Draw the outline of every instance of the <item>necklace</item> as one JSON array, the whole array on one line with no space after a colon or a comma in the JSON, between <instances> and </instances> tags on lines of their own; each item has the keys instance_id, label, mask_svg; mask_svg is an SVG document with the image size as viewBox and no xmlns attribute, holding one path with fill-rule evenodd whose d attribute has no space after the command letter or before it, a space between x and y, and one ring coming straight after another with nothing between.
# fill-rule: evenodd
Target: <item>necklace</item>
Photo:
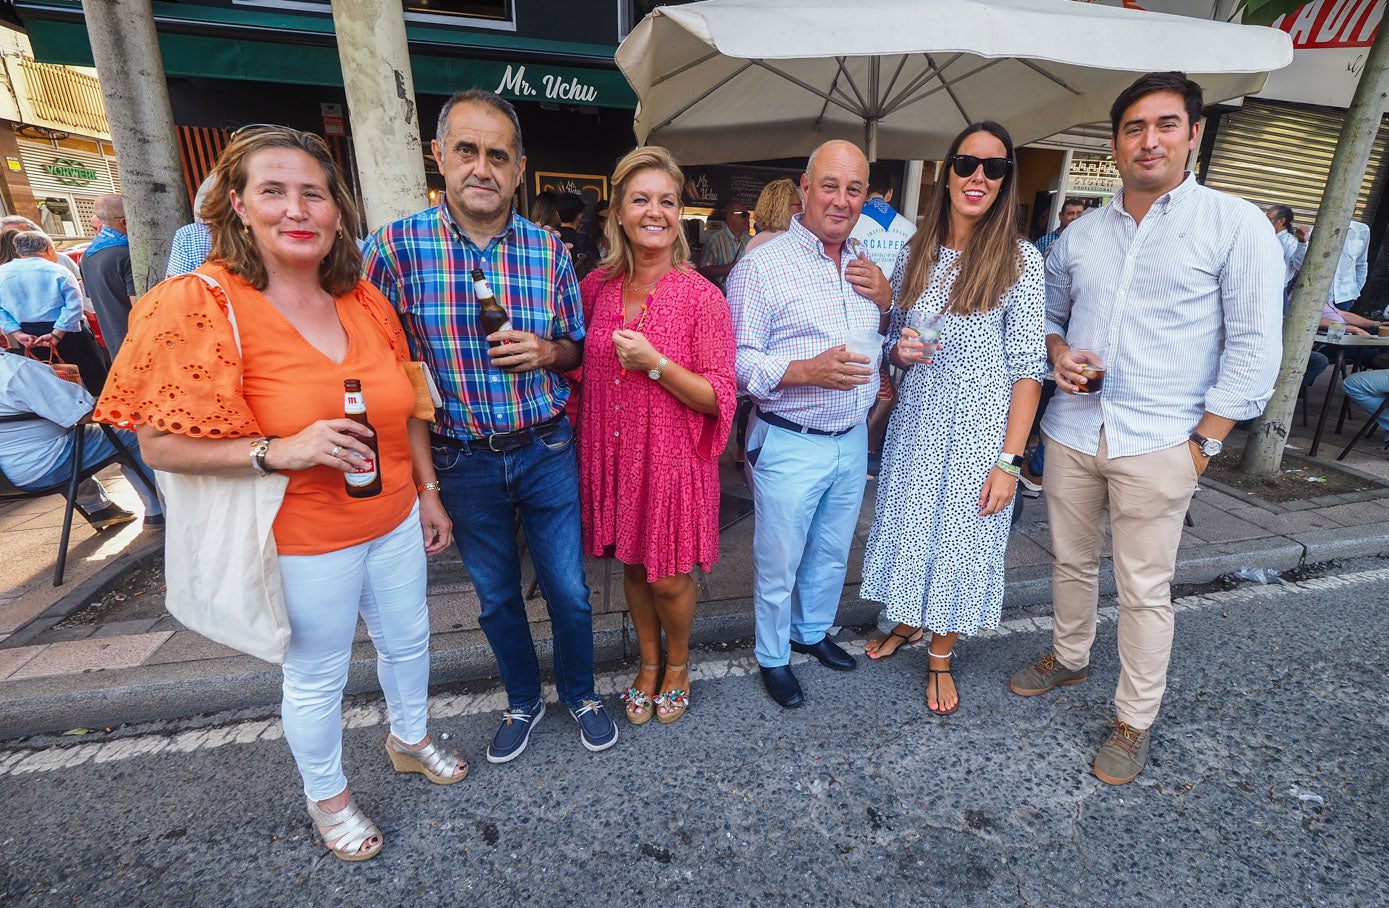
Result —
<instances>
[{"instance_id":1,"label":"necklace","mask_svg":"<svg viewBox=\"0 0 1389 908\"><path fill-rule=\"evenodd\" d=\"M637 286L633 285L629 282L624 282L624 292L635 292L640 293L652 290L660 280L660 275L656 279L647 284Z\"/></svg>"}]
</instances>

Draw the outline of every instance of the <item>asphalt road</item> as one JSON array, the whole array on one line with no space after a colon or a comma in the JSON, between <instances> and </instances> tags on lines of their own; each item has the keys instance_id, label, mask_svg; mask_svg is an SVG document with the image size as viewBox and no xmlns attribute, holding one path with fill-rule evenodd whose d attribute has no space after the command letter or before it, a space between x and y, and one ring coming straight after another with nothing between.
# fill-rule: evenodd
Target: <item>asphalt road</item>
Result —
<instances>
[{"instance_id":1,"label":"asphalt road","mask_svg":"<svg viewBox=\"0 0 1389 908\"><path fill-rule=\"evenodd\" d=\"M1010 671L1047 651L1051 634L1028 613L1008 612L1002 634L965 643L956 662L963 706L953 717L935 718L924 707L925 647L843 674L798 661L809 702L800 711L783 712L762 693L747 649L700 653L691 714L673 726L622 727L618 747L597 756L583 750L568 714L552 707L520 760L497 768L482 757L502 702L495 688L449 689L436 694L434 731L447 733L473 765L468 781L446 788L392 772L381 746L386 732L378 700L352 703L344 753L356 798L385 831L386 849L373 861L347 866L329 855L311 834L290 755L273 717L227 714L66 738L0 743L0 905L806 905L1383 905L1389 885L1386 635L1386 563L1372 559L1344 566L1337 575L1288 587L1255 587L1180 601L1172 672L1148 770L1132 785L1114 788L1096 781L1088 766L1105 734L1117 668L1113 617L1102 620L1089 683L1024 700L1005 689ZM604 689L626 686L630 669L604 674Z\"/></svg>"}]
</instances>

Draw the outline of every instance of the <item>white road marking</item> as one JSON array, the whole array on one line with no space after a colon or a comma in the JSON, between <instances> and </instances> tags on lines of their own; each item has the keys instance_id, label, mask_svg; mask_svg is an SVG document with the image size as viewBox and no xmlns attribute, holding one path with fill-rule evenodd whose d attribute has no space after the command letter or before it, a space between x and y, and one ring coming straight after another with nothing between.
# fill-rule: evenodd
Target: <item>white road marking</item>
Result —
<instances>
[{"instance_id":1,"label":"white road marking","mask_svg":"<svg viewBox=\"0 0 1389 908\"><path fill-rule=\"evenodd\" d=\"M190 730L174 734L146 734L111 741L0 751L0 777L54 771L79 766L89 762L104 763L166 753L194 753L231 745L277 740L284 737L279 718L271 718L215 728ZM1209 609L1260 598L1293 595L1389 581L1389 568L1276 585L1251 586L1173 600L1175 612ZM436 719L500 712L507 704L504 690L483 693L438 695L430 697L429 713ZM692 667L692 677L703 681L753 675L758 667L753 657L698 660ZM983 631L977 636L983 640L1052 630L1051 618L1028 618L1006 620L997 628ZM383 704L369 704L346 708L342 716L345 729L384 726L387 721ZM594 686L601 696L611 696L626 688L631 671L597 675ZM1117 605L1098 609L1098 623L1117 621ZM850 640L848 648L860 653L866 640ZM548 703L555 703L555 688L547 684L545 694ZM796 654L791 658L796 665L812 657Z\"/></svg>"}]
</instances>

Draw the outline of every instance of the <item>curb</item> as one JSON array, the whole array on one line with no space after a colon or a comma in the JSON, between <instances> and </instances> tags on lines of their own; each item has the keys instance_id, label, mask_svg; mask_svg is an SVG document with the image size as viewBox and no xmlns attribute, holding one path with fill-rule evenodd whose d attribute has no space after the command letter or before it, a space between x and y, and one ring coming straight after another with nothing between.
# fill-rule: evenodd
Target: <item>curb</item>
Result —
<instances>
[{"instance_id":1,"label":"curb","mask_svg":"<svg viewBox=\"0 0 1389 908\"><path fill-rule=\"evenodd\" d=\"M281 698L279 668L245 655L226 658L154 665L4 683L5 708L0 718L0 740L84 727L101 727L178 718L231 710L254 710L272 716ZM1194 547L1179 558L1174 583L1202 583L1248 566L1288 570L1306 562L1376 555L1389 551L1389 521L1363 526L1291 537L1267 537L1242 543ZM496 680L495 659L480 630L434 634L431 639L431 687ZM748 596L702 604L692 631L692 644L725 644L753 638L755 630L752 600ZM1005 612L1050 601L1050 565L1031 565L1011 570L1004 602ZM633 645L625 614L595 617L595 661L600 664L630 660ZM379 694L374 648L365 642L354 645L345 694ZM843 626L874 625L881 607L857 597L857 584L847 586L836 621ZM547 621L532 625L538 659L544 667L552 658ZM1115 595L1111 558L1101 561L1101 597Z\"/></svg>"}]
</instances>

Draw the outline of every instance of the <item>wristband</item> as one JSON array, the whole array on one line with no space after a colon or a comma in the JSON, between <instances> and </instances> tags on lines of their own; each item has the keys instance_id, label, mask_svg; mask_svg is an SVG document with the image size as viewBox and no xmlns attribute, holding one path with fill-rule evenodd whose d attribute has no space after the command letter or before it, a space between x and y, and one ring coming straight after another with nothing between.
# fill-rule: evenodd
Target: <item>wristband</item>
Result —
<instances>
[{"instance_id":1,"label":"wristband","mask_svg":"<svg viewBox=\"0 0 1389 908\"><path fill-rule=\"evenodd\" d=\"M437 479L425 483L416 485L417 492L422 493L428 491L439 491L441 487L440 483Z\"/></svg>"},{"instance_id":2,"label":"wristband","mask_svg":"<svg viewBox=\"0 0 1389 908\"><path fill-rule=\"evenodd\" d=\"M265 436L256 440L251 446L250 455L251 465L258 476L267 477L278 471L266 466L265 457L268 451L270 442L279 436Z\"/></svg>"},{"instance_id":3,"label":"wristband","mask_svg":"<svg viewBox=\"0 0 1389 908\"><path fill-rule=\"evenodd\" d=\"M1001 455L995 465L995 467L1016 478L1020 477L1021 467L1006 459Z\"/></svg>"}]
</instances>

